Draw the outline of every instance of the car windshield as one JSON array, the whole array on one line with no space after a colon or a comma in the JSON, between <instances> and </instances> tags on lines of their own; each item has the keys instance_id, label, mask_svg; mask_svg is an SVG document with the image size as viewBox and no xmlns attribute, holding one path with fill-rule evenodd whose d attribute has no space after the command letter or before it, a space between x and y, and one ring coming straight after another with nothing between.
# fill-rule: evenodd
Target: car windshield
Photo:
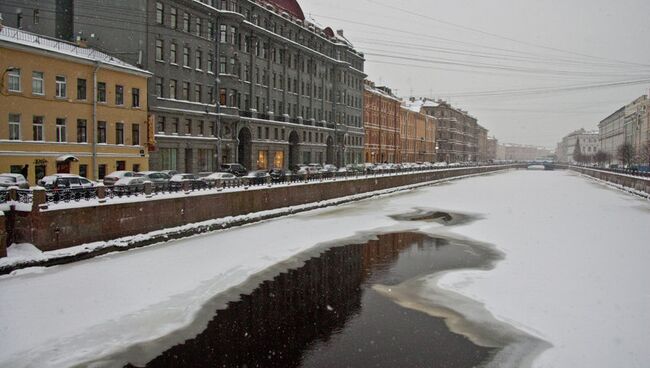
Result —
<instances>
[{"instance_id":1,"label":"car windshield","mask_svg":"<svg viewBox=\"0 0 650 368\"><path fill-rule=\"evenodd\" d=\"M17 181L16 177L7 175L0 175L0 181L5 182L15 182Z\"/></svg>"}]
</instances>

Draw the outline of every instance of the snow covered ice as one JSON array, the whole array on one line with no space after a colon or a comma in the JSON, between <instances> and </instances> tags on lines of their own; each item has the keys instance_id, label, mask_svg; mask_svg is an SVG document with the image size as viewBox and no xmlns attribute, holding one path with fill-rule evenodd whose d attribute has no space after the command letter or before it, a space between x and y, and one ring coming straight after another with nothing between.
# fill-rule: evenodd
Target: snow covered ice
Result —
<instances>
[{"instance_id":1,"label":"snow covered ice","mask_svg":"<svg viewBox=\"0 0 650 368\"><path fill-rule=\"evenodd\" d=\"M437 286L475 300L495 317L551 344L532 364L536 367L640 367L650 365L650 351L645 347L650 339L650 286L644 281L648 279L650 225L650 203L567 172L513 171L471 178L335 207L317 210L279 219L71 264L0 277L0 366L23 367L62 367L77 364L121 365L111 357L137 344L142 364L183 338L198 333L211 317L202 308L211 297L245 282L250 277L263 279L265 270L281 262L287 268L335 242L362 240L379 232L418 231L434 234L451 233L492 244L506 256L490 271L453 271L423 280L422 298L435 298ZM411 213L417 210L439 210L479 215L477 221L449 226L425 220L411 221L390 216Z\"/></svg>"}]
</instances>

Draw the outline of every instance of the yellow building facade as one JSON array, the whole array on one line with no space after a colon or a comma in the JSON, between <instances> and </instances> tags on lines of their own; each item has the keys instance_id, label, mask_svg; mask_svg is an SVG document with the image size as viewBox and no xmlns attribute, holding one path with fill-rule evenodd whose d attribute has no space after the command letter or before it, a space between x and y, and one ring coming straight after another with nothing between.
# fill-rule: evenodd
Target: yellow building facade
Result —
<instances>
[{"instance_id":1,"label":"yellow building facade","mask_svg":"<svg viewBox=\"0 0 650 368\"><path fill-rule=\"evenodd\" d=\"M150 73L120 61L98 51L28 33L5 26L0 32L0 72L2 76L0 87L0 172L27 173L26 177L32 185L44 176L59 173L79 174L92 180L100 180L105 175L117 170L143 171L148 169L148 147L151 131L147 110L147 83Z\"/></svg>"}]
</instances>

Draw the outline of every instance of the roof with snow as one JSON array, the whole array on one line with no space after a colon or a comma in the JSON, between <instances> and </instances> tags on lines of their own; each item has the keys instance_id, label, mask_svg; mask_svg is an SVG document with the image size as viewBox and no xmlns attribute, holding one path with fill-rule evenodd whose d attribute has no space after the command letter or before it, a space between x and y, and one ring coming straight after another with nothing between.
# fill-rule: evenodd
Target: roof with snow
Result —
<instances>
[{"instance_id":1,"label":"roof with snow","mask_svg":"<svg viewBox=\"0 0 650 368\"><path fill-rule=\"evenodd\" d=\"M151 73L145 70L132 65L114 57L95 49L81 47L75 44L35 34L14 28L4 26L0 31L0 44L19 46L35 49L63 57L69 57L77 59L81 62L93 63L98 62L104 64L133 73L151 75Z\"/></svg>"},{"instance_id":2,"label":"roof with snow","mask_svg":"<svg viewBox=\"0 0 650 368\"><path fill-rule=\"evenodd\" d=\"M303 21L305 20L305 17L301 7L296 0L266 0L270 3L284 10L299 19Z\"/></svg>"}]
</instances>

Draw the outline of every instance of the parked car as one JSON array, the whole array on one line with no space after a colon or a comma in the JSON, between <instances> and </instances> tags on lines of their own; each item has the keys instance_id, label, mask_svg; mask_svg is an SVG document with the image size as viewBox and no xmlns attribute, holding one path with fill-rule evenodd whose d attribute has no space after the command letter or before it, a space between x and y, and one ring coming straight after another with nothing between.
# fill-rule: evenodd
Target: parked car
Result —
<instances>
[{"instance_id":1,"label":"parked car","mask_svg":"<svg viewBox=\"0 0 650 368\"><path fill-rule=\"evenodd\" d=\"M148 181L152 183L152 187L156 190L164 189L169 185L169 181L171 176L163 172L147 171L135 173L134 177L141 177L144 181Z\"/></svg>"},{"instance_id":2,"label":"parked car","mask_svg":"<svg viewBox=\"0 0 650 368\"><path fill-rule=\"evenodd\" d=\"M175 190L181 190L185 182L190 182L189 187L194 190L197 189L203 189L207 187L206 182L200 179L197 175L191 174L178 174L171 177L170 182L170 189Z\"/></svg>"},{"instance_id":3,"label":"parked car","mask_svg":"<svg viewBox=\"0 0 650 368\"><path fill-rule=\"evenodd\" d=\"M448 166L447 162L441 161L443 162L437 162L433 164L433 167L437 168L442 167L446 167Z\"/></svg>"},{"instance_id":4,"label":"parked car","mask_svg":"<svg viewBox=\"0 0 650 368\"><path fill-rule=\"evenodd\" d=\"M7 189L8 187L15 186L21 189L29 189L30 185L22 174L2 173L0 176L0 189Z\"/></svg>"},{"instance_id":5,"label":"parked car","mask_svg":"<svg viewBox=\"0 0 650 368\"><path fill-rule=\"evenodd\" d=\"M144 192L144 181L145 181L143 177L135 176L129 177L124 177L115 182L113 186L113 190L115 193L126 194L140 193Z\"/></svg>"},{"instance_id":6,"label":"parked car","mask_svg":"<svg viewBox=\"0 0 650 368\"><path fill-rule=\"evenodd\" d=\"M43 187L47 190L74 189L87 188L91 188L95 186L93 182L86 178L82 177L78 175L70 174L53 174L55 175L46 176L38 181L38 185Z\"/></svg>"},{"instance_id":7,"label":"parked car","mask_svg":"<svg viewBox=\"0 0 650 368\"><path fill-rule=\"evenodd\" d=\"M227 184L231 184L237 181L238 179L234 174L226 172L217 172L201 178L208 186L213 187L221 187Z\"/></svg>"},{"instance_id":8,"label":"parked car","mask_svg":"<svg viewBox=\"0 0 650 368\"><path fill-rule=\"evenodd\" d=\"M270 175L267 171L261 170L255 170L257 171L252 171L245 176L244 177L248 182L251 185L258 185L268 183L270 180Z\"/></svg>"},{"instance_id":9,"label":"parked car","mask_svg":"<svg viewBox=\"0 0 650 368\"><path fill-rule=\"evenodd\" d=\"M103 181L104 185L108 186L112 186L113 185L119 180L122 178L127 177L133 177L135 173L131 171L115 171L104 177Z\"/></svg>"},{"instance_id":10,"label":"parked car","mask_svg":"<svg viewBox=\"0 0 650 368\"><path fill-rule=\"evenodd\" d=\"M240 177L245 176L248 172L246 168L242 165L238 163L229 163L225 164L221 164L221 171L224 172L228 172Z\"/></svg>"},{"instance_id":11,"label":"parked car","mask_svg":"<svg viewBox=\"0 0 650 368\"><path fill-rule=\"evenodd\" d=\"M289 172L288 174L286 170L283 169L275 168L271 170L270 169L269 174L272 182L283 182L288 180L291 174Z\"/></svg>"}]
</instances>

